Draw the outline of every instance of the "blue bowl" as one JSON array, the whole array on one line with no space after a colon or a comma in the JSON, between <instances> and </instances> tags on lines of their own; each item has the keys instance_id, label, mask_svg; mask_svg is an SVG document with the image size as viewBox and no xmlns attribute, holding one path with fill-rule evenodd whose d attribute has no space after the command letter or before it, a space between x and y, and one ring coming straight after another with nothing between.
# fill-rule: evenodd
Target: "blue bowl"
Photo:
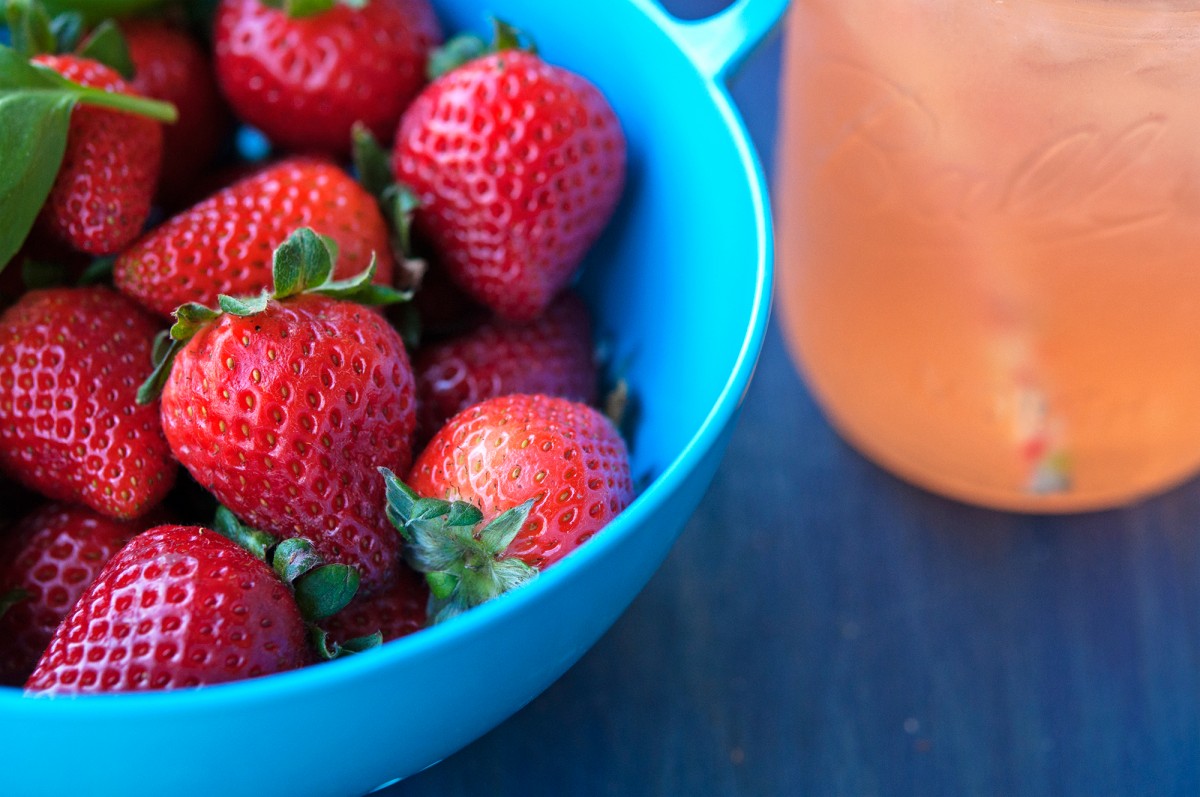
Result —
<instances>
[{"instance_id":1,"label":"blue bowl","mask_svg":"<svg viewBox=\"0 0 1200 797\"><path fill-rule=\"evenodd\" d=\"M486 30L488 12L521 25L535 36L546 59L579 71L601 86L622 120L631 147L627 194L610 229L588 260L581 286L615 362L638 398L638 417L630 441L635 475L648 483L636 500L607 529L526 587L450 621L356 657L266 678L190 691L68 698L28 698L16 689L0 689L0 792L7 797L30 795L290 795L362 794L433 764L493 728L549 686L605 632L659 567L717 469L759 352L768 314L772 251L767 200L762 172L724 84L725 78L782 15L786 0L741 0L708 21L679 22L649 0L610 0L601 5L525 0L441 0L446 30Z\"/></svg>"}]
</instances>

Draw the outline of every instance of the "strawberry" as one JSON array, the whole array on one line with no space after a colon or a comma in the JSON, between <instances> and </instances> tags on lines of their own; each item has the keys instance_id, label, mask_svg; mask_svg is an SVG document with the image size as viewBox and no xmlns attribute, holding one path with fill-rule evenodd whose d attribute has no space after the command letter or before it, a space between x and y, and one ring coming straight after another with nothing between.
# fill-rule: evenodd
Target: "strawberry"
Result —
<instances>
[{"instance_id":1,"label":"strawberry","mask_svg":"<svg viewBox=\"0 0 1200 797\"><path fill-rule=\"evenodd\" d=\"M393 162L396 179L412 188L420 200L414 226L430 243L455 280L477 300L512 320L532 320L568 282L612 215L623 188L626 144L615 114L599 90L579 75L547 63L531 52L504 48L451 69L426 87L404 114L394 145ZM499 27L498 47L509 47L511 29Z\"/></svg>"},{"instance_id":2,"label":"strawberry","mask_svg":"<svg viewBox=\"0 0 1200 797\"><path fill-rule=\"evenodd\" d=\"M142 398L149 398L156 383L164 383L161 403L162 423L172 451L193 477L244 522L271 534L307 539L327 561L349 564L360 570L364 591L378 591L397 567L398 542L383 514L383 487L374 470L379 463L405 467L411 460L411 438L415 424L414 387L410 365L400 336L379 314L347 298L390 299L385 290L370 284L370 268L353 282L328 283L333 258L325 243L311 229L302 229L280 247L275 256L275 294L248 303L222 298L223 313L196 306L181 306L172 335L176 341Z\"/></svg>"},{"instance_id":3,"label":"strawberry","mask_svg":"<svg viewBox=\"0 0 1200 797\"><path fill-rule=\"evenodd\" d=\"M110 558L146 526L135 522L112 520L83 507L61 504L50 504L24 517L6 534L0 549L0 601L6 593L16 598L12 606L0 616L0 684L21 685L29 677L57 627Z\"/></svg>"},{"instance_id":4,"label":"strawberry","mask_svg":"<svg viewBox=\"0 0 1200 797\"><path fill-rule=\"evenodd\" d=\"M338 3L333 0L303 4L311 15L300 17L296 9L302 5L254 0L222 0L215 19L216 67L221 86L237 114L286 149L342 155L350 153L352 123L362 121L377 135L390 140L403 110L425 82L425 67L429 51L441 41L440 27L428 0L374 0Z\"/></svg>"},{"instance_id":5,"label":"strawberry","mask_svg":"<svg viewBox=\"0 0 1200 797\"><path fill-rule=\"evenodd\" d=\"M443 427L419 456L404 483L385 471L389 518L407 541L409 560L426 573L436 599L431 616L436 623L529 580L538 569L551 566L594 535L631 502L633 493L627 447L607 418L591 407L555 397L515 394L486 400L458 414Z\"/></svg>"},{"instance_id":6,"label":"strawberry","mask_svg":"<svg viewBox=\"0 0 1200 797\"><path fill-rule=\"evenodd\" d=\"M127 298L103 287L33 290L0 316L0 466L20 482L54 500L78 502L113 518L134 518L147 512L163 498L173 483L177 469L163 434L156 406L138 406L135 401L138 386L150 371L156 322Z\"/></svg>"},{"instance_id":7,"label":"strawberry","mask_svg":"<svg viewBox=\"0 0 1200 797\"><path fill-rule=\"evenodd\" d=\"M409 567L402 567L393 582L380 593L357 598L339 612L324 621L323 626L330 640L341 645L379 633L381 642L391 641L419 630L425 626L429 590L423 578Z\"/></svg>"},{"instance_id":8,"label":"strawberry","mask_svg":"<svg viewBox=\"0 0 1200 797\"><path fill-rule=\"evenodd\" d=\"M427 439L457 412L486 399L511 393L537 393L562 397L590 405L596 398L597 374L593 351L590 317L586 306L578 296L568 292L556 300L540 318L528 324L519 324L498 319L485 322L466 334L421 348L414 360L417 389L419 439Z\"/></svg>"},{"instance_id":9,"label":"strawberry","mask_svg":"<svg viewBox=\"0 0 1200 797\"><path fill-rule=\"evenodd\" d=\"M113 272L117 287L157 314L168 317L176 307L191 302L214 305L219 295L248 296L271 287L272 252L298 227L308 227L331 237L339 250L337 277L360 273L375 257L377 282L390 284L393 266L387 225L374 199L346 173L329 162L308 158L292 158L272 165L221 190L151 231L118 257Z\"/></svg>"},{"instance_id":10,"label":"strawberry","mask_svg":"<svg viewBox=\"0 0 1200 797\"><path fill-rule=\"evenodd\" d=\"M130 85L143 95L172 103L178 110L179 122L164 129L164 154L158 193L173 201L188 192L192 184L204 174L216 155L231 125L231 118L218 89L215 74L208 55L198 42L185 32L162 21L148 19L124 21L121 26L136 73Z\"/></svg>"},{"instance_id":11,"label":"strawberry","mask_svg":"<svg viewBox=\"0 0 1200 797\"><path fill-rule=\"evenodd\" d=\"M150 212L155 186L159 175L163 141L162 125L152 119L118 110L81 104L72 110L65 156L37 224L42 232L88 254L107 255L120 251L138 236ZM39 55L32 62L49 68L75 83L112 93L129 94L134 91L115 71L92 60L71 55Z\"/></svg>"},{"instance_id":12,"label":"strawberry","mask_svg":"<svg viewBox=\"0 0 1200 797\"><path fill-rule=\"evenodd\" d=\"M60 625L25 688L35 693L97 692L159 690L220 683L293 669L314 662L304 620L291 592L266 563L216 532L202 527L160 526L137 536L110 560Z\"/></svg>"}]
</instances>

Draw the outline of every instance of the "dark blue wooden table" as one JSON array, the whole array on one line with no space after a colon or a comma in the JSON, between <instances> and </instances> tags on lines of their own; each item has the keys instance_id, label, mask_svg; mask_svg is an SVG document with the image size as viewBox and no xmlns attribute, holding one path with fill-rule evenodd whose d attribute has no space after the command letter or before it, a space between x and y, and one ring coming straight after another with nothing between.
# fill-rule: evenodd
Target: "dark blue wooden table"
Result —
<instances>
[{"instance_id":1,"label":"dark blue wooden table","mask_svg":"<svg viewBox=\"0 0 1200 797\"><path fill-rule=\"evenodd\" d=\"M1059 795L1200 794L1200 482L1125 510L1068 517L1016 516L966 507L909 487L856 455L825 424L788 359L777 329L773 327L721 472L663 568L610 633L563 678L516 716L457 755L387 791L387 797L473 795ZM780 48L777 40L761 49L733 87L769 166ZM676 0L668 6L700 13L722 5L718 0Z\"/></svg>"}]
</instances>

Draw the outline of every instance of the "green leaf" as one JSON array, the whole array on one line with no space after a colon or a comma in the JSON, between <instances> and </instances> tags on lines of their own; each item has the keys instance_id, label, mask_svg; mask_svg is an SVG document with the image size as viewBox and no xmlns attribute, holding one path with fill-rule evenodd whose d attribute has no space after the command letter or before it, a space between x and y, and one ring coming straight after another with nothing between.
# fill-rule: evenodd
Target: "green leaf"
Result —
<instances>
[{"instance_id":1,"label":"green leaf","mask_svg":"<svg viewBox=\"0 0 1200 797\"><path fill-rule=\"evenodd\" d=\"M371 131L361 122L356 122L352 129L352 155L358 182L381 203L385 191L393 185L394 179L389 155L378 142Z\"/></svg>"},{"instance_id":2,"label":"green leaf","mask_svg":"<svg viewBox=\"0 0 1200 797\"><path fill-rule=\"evenodd\" d=\"M440 601L447 600L452 596L457 589L459 584L459 578L451 573L443 571L437 571L426 574L426 581L430 589L431 594L435 599Z\"/></svg>"},{"instance_id":3,"label":"green leaf","mask_svg":"<svg viewBox=\"0 0 1200 797\"><path fill-rule=\"evenodd\" d=\"M510 557L497 562L494 567L493 572L501 594L512 590L527 583L537 577L539 571L517 558Z\"/></svg>"},{"instance_id":4,"label":"green leaf","mask_svg":"<svg viewBox=\"0 0 1200 797\"><path fill-rule=\"evenodd\" d=\"M497 53L509 50L519 50L533 54L538 52L536 44L530 36L515 26L499 18L493 17L493 41L491 45L491 52Z\"/></svg>"},{"instance_id":5,"label":"green leaf","mask_svg":"<svg viewBox=\"0 0 1200 797\"><path fill-rule=\"evenodd\" d=\"M374 648L379 647L383 642L383 634L378 631L370 635L353 638L347 641L341 645L342 650L351 653L359 653Z\"/></svg>"},{"instance_id":6,"label":"green leaf","mask_svg":"<svg viewBox=\"0 0 1200 797\"><path fill-rule=\"evenodd\" d=\"M270 534L245 525L225 506L219 505L216 511L213 522L213 529L248 551L257 558L263 561L267 561L272 548L278 543L278 539Z\"/></svg>"},{"instance_id":7,"label":"green leaf","mask_svg":"<svg viewBox=\"0 0 1200 797\"><path fill-rule=\"evenodd\" d=\"M65 84L69 86L70 82L48 69L35 66L11 47L0 45L0 90L39 89L47 89L60 88Z\"/></svg>"},{"instance_id":8,"label":"green leaf","mask_svg":"<svg viewBox=\"0 0 1200 797\"><path fill-rule=\"evenodd\" d=\"M358 589L360 578L356 568L343 564L326 564L311 569L295 580L294 584L295 598L303 616L311 621L331 616L341 610L352 600Z\"/></svg>"},{"instance_id":9,"label":"green leaf","mask_svg":"<svg viewBox=\"0 0 1200 797\"><path fill-rule=\"evenodd\" d=\"M54 34L50 17L40 3L29 0L7 0L5 14L13 48L25 58L31 58L38 55L57 52L58 42Z\"/></svg>"},{"instance_id":10,"label":"green leaf","mask_svg":"<svg viewBox=\"0 0 1200 797\"><path fill-rule=\"evenodd\" d=\"M324 284L329 278L333 270L333 255L323 239L312 228L302 227L293 232L275 251L273 264L274 296L278 299L283 299Z\"/></svg>"},{"instance_id":11,"label":"green leaf","mask_svg":"<svg viewBox=\"0 0 1200 797\"><path fill-rule=\"evenodd\" d=\"M490 51L487 43L479 36L472 34L462 34L452 38L440 47L434 49L429 56L426 71L427 77L432 81L470 61L485 55Z\"/></svg>"},{"instance_id":12,"label":"green leaf","mask_svg":"<svg viewBox=\"0 0 1200 797\"><path fill-rule=\"evenodd\" d=\"M408 302L414 297L413 291L401 291L390 286L377 283L369 283L358 288L351 290L344 290L323 288L312 292L353 302L370 307L378 307Z\"/></svg>"},{"instance_id":13,"label":"green leaf","mask_svg":"<svg viewBox=\"0 0 1200 797\"><path fill-rule=\"evenodd\" d=\"M178 120L178 110L171 104L134 95L107 91L74 83L47 67L30 63L11 48L0 45L0 92L9 90L20 93L45 91L62 94L77 102L141 115L161 122L172 123Z\"/></svg>"},{"instance_id":14,"label":"green leaf","mask_svg":"<svg viewBox=\"0 0 1200 797\"><path fill-rule=\"evenodd\" d=\"M65 153L71 113L75 100L70 95L48 92L13 92L0 94L0 173L0 269L7 265L24 243L52 188ZM3 64L6 48L0 48L0 91L5 90Z\"/></svg>"},{"instance_id":15,"label":"green leaf","mask_svg":"<svg viewBox=\"0 0 1200 797\"><path fill-rule=\"evenodd\" d=\"M320 282L311 284L311 288L329 296L348 295L360 290L370 284L376 273L377 263L373 254L372 258L365 269L347 278L339 280L332 279L332 274L326 274L326 278Z\"/></svg>"},{"instance_id":16,"label":"green leaf","mask_svg":"<svg viewBox=\"0 0 1200 797\"><path fill-rule=\"evenodd\" d=\"M292 584L303 575L323 564L323 560L316 552L314 547L306 540L299 538L290 538L284 540L277 546L272 559L272 565L275 571L285 583Z\"/></svg>"},{"instance_id":17,"label":"green leaf","mask_svg":"<svg viewBox=\"0 0 1200 797\"><path fill-rule=\"evenodd\" d=\"M135 400L140 404L147 404L157 399L168 380L174 360L183 347L190 341L201 328L219 317L222 313L199 303L187 303L177 308L174 312L176 320L168 332L171 345L165 345L156 339L153 351L154 365L152 373L139 388Z\"/></svg>"},{"instance_id":18,"label":"green leaf","mask_svg":"<svg viewBox=\"0 0 1200 797\"><path fill-rule=\"evenodd\" d=\"M415 212L421 207L420 199L412 188L403 183L393 183L385 193L386 211L393 227L400 242L403 254L407 257L411 257L413 253L411 243L411 234Z\"/></svg>"},{"instance_id":19,"label":"green leaf","mask_svg":"<svg viewBox=\"0 0 1200 797\"><path fill-rule=\"evenodd\" d=\"M80 45L79 54L108 66L116 71L128 80L134 78L136 70L126 39L114 22L109 18L95 28Z\"/></svg>"},{"instance_id":20,"label":"green leaf","mask_svg":"<svg viewBox=\"0 0 1200 797\"><path fill-rule=\"evenodd\" d=\"M411 522L418 522L447 517L451 510L452 504L445 500L433 498L419 498L414 505Z\"/></svg>"},{"instance_id":21,"label":"green leaf","mask_svg":"<svg viewBox=\"0 0 1200 797\"><path fill-rule=\"evenodd\" d=\"M425 576L433 597L430 613L431 622L440 622L526 583L537 575L537 570L516 557L505 557L508 548L525 524L536 500L532 499L499 515L480 530L475 531L485 518L481 510L468 502L423 498L386 468L379 468L385 480L387 518L403 536L405 560Z\"/></svg>"},{"instance_id":22,"label":"green leaf","mask_svg":"<svg viewBox=\"0 0 1200 797\"><path fill-rule=\"evenodd\" d=\"M153 353L155 359L151 373L139 388L135 397L136 403L140 405L149 404L158 399L169 377L174 360L181 349L187 344L183 341L176 340L167 332L165 338L156 337ZM159 343L160 339L166 339L170 344L164 346Z\"/></svg>"},{"instance_id":23,"label":"green leaf","mask_svg":"<svg viewBox=\"0 0 1200 797\"><path fill-rule=\"evenodd\" d=\"M248 317L265 311L271 299L271 294L265 291L256 296L243 298L232 297L222 294L218 296L219 309L223 312L238 317Z\"/></svg>"},{"instance_id":24,"label":"green leaf","mask_svg":"<svg viewBox=\"0 0 1200 797\"><path fill-rule=\"evenodd\" d=\"M456 526L468 526L473 527L484 520L483 512L474 505L464 501L455 501L450 505L446 521L447 525Z\"/></svg>"},{"instance_id":25,"label":"green leaf","mask_svg":"<svg viewBox=\"0 0 1200 797\"><path fill-rule=\"evenodd\" d=\"M332 262L336 263L340 255L340 246L338 243L332 236L321 234L320 237L329 253Z\"/></svg>"},{"instance_id":26,"label":"green leaf","mask_svg":"<svg viewBox=\"0 0 1200 797\"><path fill-rule=\"evenodd\" d=\"M165 121L173 121L177 116L176 108L166 103L80 86L49 69L31 64L12 48L0 45L0 208L0 269L8 264L25 241L53 186L66 150L71 112L79 102L141 114Z\"/></svg>"},{"instance_id":27,"label":"green leaf","mask_svg":"<svg viewBox=\"0 0 1200 797\"><path fill-rule=\"evenodd\" d=\"M170 335L169 330L163 330L157 333L152 344L151 359L153 365L157 366L167 357L170 349L174 342Z\"/></svg>"},{"instance_id":28,"label":"green leaf","mask_svg":"<svg viewBox=\"0 0 1200 797\"><path fill-rule=\"evenodd\" d=\"M535 499L530 499L522 504L506 511L490 522L481 532L480 539L485 549L495 556L500 556L504 554L525 523L535 503Z\"/></svg>"},{"instance_id":29,"label":"green leaf","mask_svg":"<svg viewBox=\"0 0 1200 797\"><path fill-rule=\"evenodd\" d=\"M50 28L56 42L56 52L62 53L74 51L82 37L86 26L84 17L80 12L73 11L57 14L50 20Z\"/></svg>"},{"instance_id":30,"label":"green leaf","mask_svg":"<svg viewBox=\"0 0 1200 797\"><path fill-rule=\"evenodd\" d=\"M176 341L185 342L191 339L203 326L219 317L220 312L201 304L192 302L180 306L173 312L176 320L170 330L171 337Z\"/></svg>"}]
</instances>

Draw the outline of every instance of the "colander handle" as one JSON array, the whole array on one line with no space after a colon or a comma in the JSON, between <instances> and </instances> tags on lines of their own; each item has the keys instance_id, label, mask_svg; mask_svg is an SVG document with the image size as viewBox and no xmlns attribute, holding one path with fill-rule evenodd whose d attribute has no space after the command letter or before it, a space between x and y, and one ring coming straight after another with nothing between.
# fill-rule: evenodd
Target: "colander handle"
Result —
<instances>
[{"instance_id":1,"label":"colander handle","mask_svg":"<svg viewBox=\"0 0 1200 797\"><path fill-rule=\"evenodd\" d=\"M789 0L735 0L726 9L705 19L693 21L678 20L668 15L667 23L681 47L701 72L714 80L723 80L732 75L751 52L778 24L787 8Z\"/></svg>"}]
</instances>

